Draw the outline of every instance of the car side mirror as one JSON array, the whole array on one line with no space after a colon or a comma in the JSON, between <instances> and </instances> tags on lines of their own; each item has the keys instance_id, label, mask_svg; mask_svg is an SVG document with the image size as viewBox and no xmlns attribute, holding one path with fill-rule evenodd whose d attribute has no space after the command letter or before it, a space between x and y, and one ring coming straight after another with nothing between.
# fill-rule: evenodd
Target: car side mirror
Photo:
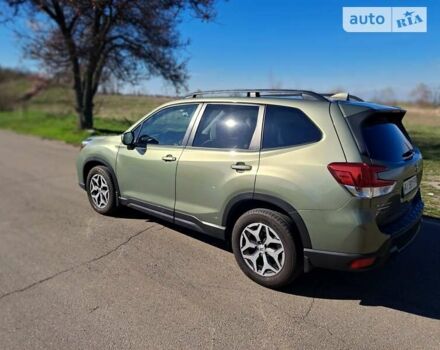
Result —
<instances>
[{"instance_id":1,"label":"car side mirror","mask_svg":"<svg viewBox=\"0 0 440 350\"><path fill-rule=\"evenodd\" d=\"M125 133L124 133L121 138L122 143L128 147L132 147L134 142L134 133L130 131Z\"/></svg>"}]
</instances>

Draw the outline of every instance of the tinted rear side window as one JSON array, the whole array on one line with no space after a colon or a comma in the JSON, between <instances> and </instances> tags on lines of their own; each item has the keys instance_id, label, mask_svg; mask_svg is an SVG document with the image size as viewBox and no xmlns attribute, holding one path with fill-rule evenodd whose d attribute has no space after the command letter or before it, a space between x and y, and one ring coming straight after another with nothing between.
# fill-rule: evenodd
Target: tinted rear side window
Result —
<instances>
[{"instance_id":1,"label":"tinted rear side window","mask_svg":"<svg viewBox=\"0 0 440 350\"><path fill-rule=\"evenodd\" d=\"M294 146L297 145L316 142L321 139L321 132L300 109L281 106L267 106L266 108L263 137L263 149Z\"/></svg>"},{"instance_id":2,"label":"tinted rear side window","mask_svg":"<svg viewBox=\"0 0 440 350\"><path fill-rule=\"evenodd\" d=\"M259 106L231 105L221 105L209 104L206 108L200 122L193 143L194 148L195 147L234 149L248 149L250 145L256 126Z\"/></svg>"},{"instance_id":3,"label":"tinted rear side window","mask_svg":"<svg viewBox=\"0 0 440 350\"><path fill-rule=\"evenodd\" d=\"M387 123L374 124L363 128L363 137L367 147L370 158L377 160L396 162L401 161L407 154L411 152L413 148L411 144L397 125L391 122Z\"/></svg>"}]
</instances>

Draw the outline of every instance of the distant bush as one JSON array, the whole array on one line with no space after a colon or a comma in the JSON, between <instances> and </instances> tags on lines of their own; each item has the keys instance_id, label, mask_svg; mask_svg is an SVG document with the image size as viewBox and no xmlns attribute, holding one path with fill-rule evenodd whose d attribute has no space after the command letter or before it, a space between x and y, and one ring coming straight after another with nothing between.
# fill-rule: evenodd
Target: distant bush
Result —
<instances>
[{"instance_id":1,"label":"distant bush","mask_svg":"<svg viewBox=\"0 0 440 350\"><path fill-rule=\"evenodd\" d=\"M15 96L6 90L2 88L2 84L0 84L0 111L8 111L12 110L16 107L17 103L17 96Z\"/></svg>"},{"instance_id":2,"label":"distant bush","mask_svg":"<svg viewBox=\"0 0 440 350\"><path fill-rule=\"evenodd\" d=\"M0 67L0 111L8 111L12 110L22 103L26 102L24 98L29 94L35 84L34 81L37 77L29 72L23 70L11 68Z\"/></svg>"},{"instance_id":3,"label":"distant bush","mask_svg":"<svg viewBox=\"0 0 440 350\"><path fill-rule=\"evenodd\" d=\"M31 74L30 73L23 70L1 67L0 65L0 83L11 81L18 79L28 78Z\"/></svg>"},{"instance_id":4,"label":"distant bush","mask_svg":"<svg viewBox=\"0 0 440 350\"><path fill-rule=\"evenodd\" d=\"M17 79L21 79L25 76L22 73L14 70L0 67L0 111L8 111L12 110L15 106L18 96L15 95L14 91L11 92L10 83Z\"/></svg>"}]
</instances>

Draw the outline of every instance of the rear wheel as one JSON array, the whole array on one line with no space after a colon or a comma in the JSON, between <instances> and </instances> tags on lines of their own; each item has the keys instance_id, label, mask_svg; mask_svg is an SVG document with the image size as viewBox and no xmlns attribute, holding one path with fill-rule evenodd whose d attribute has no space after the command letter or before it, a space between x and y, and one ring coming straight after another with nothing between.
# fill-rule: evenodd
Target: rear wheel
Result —
<instances>
[{"instance_id":1,"label":"rear wheel","mask_svg":"<svg viewBox=\"0 0 440 350\"><path fill-rule=\"evenodd\" d=\"M232 234L232 246L234 254L238 264L245 274L253 280L262 285L271 288L279 288L292 282L299 274L301 270L301 266L299 260L299 256L292 232L294 227L292 221L286 216L278 212L267 209L253 209L243 214L237 221L234 226Z\"/></svg>"},{"instance_id":2,"label":"rear wheel","mask_svg":"<svg viewBox=\"0 0 440 350\"><path fill-rule=\"evenodd\" d=\"M87 177L86 186L89 200L94 210L103 215L111 215L117 210L115 188L109 170L104 166L96 166L90 170Z\"/></svg>"}]
</instances>

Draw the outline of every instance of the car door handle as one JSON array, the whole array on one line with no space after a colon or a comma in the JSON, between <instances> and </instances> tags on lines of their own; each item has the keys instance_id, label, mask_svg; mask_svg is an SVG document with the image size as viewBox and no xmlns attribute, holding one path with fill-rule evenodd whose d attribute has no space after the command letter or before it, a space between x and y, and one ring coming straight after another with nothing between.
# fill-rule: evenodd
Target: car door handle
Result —
<instances>
[{"instance_id":1,"label":"car door handle","mask_svg":"<svg viewBox=\"0 0 440 350\"><path fill-rule=\"evenodd\" d=\"M174 155L169 154L167 155L162 157L162 160L166 162L169 162L176 161L176 157L172 156Z\"/></svg>"},{"instance_id":2,"label":"car door handle","mask_svg":"<svg viewBox=\"0 0 440 350\"><path fill-rule=\"evenodd\" d=\"M252 166L250 165L248 165L243 162L238 162L232 165L231 164L231 168L237 171L247 171L252 169Z\"/></svg>"}]
</instances>

